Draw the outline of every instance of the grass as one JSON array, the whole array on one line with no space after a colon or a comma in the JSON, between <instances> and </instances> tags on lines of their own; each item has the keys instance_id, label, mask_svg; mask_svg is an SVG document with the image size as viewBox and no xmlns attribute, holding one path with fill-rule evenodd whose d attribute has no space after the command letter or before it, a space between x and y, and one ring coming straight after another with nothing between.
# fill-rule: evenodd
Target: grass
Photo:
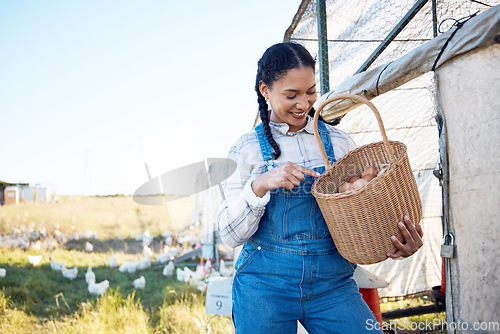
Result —
<instances>
[{"instance_id":1,"label":"grass","mask_svg":"<svg viewBox=\"0 0 500 334\"><path fill-rule=\"evenodd\" d=\"M155 237L152 248L156 253L160 251L159 240L162 232L175 231L192 220L192 203L188 200L177 200L167 206L144 206L134 203L130 197L75 198L67 197L56 203L37 204L25 203L15 206L0 206L0 235L18 235L45 229L48 237L58 232L66 234L97 232L97 240L89 240L94 246L94 251L90 253L84 251L85 240L66 240L53 249L27 249L0 247L0 267L7 270L6 276L0 280L0 333L207 333L232 333L231 318L218 316L213 318L204 312L205 294L172 277L162 276L163 267L154 265L147 269L133 274L121 273L108 265L111 254L115 254L119 264L142 257L142 244L135 240L134 236L147 230ZM110 287L103 296L90 295L84 277L88 266L92 266L97 282L107 279L110 283ZM59 262L63 261L68 269L78 265L78 276L72 281L50 268L50 257ZM144 290L135 290L132 286L133 280L143 275L147 282ZM27 255L42 255L42 261L37 267L28 262Z\"/></svg>"}]
</instances>

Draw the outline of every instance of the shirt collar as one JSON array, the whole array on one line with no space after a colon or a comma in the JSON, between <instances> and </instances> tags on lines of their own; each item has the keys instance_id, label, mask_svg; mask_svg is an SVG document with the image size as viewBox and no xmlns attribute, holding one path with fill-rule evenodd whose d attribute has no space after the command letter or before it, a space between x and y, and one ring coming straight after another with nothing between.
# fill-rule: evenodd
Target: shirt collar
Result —
<instances>
[{"instance_id":1,"label":"shirt collar","mask_svg":"<svg viewBox=\"0 0 500 334\"><path fill-rule=\"evenodd\" d=\"M311 116L307 115L307 119L306 124L303 128L296 132L289 132L289 125L285 123L278 123L273 121L269 121L271 127L280 133L284 135L289 135L291 134L303 132L314 135L314 124L313 119Z\"/></svg>"}]
</instances>

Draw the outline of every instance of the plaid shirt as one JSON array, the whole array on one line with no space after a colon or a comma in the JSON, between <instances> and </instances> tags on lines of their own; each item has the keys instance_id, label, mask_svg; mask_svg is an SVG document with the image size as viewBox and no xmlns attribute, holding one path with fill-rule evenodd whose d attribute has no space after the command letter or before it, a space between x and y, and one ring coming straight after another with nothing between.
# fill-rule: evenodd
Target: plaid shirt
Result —
<instances>
[{"instance_id":1,"label":"plaid shirt","mask_svg":"<svg viewBox=\"0 0 500 334\"><path fill-rule=\"evenodd\" d=\"M231 148L227 158L234 160L237 164L236 170L222 185L224 197L222 199L217 217L220 235L224 243L233 248L243 244L257 231L260 219L264 213L266 205L270 198L270 192L266 193L262 198L255 195L251 187L252 182L261 174L265 173L266 163L263 159L256 132L252 130L241 137ZM314 135L314 121L309 115L306 126L297 132L289 132L289 126L285 123L276 123L271 121L270 125L273 137L280 147L282 155L273 163L277 166L289 161L311 169L325 165ZM335 156L337 160L356 147L354 141L343 131L333 126L325 124L329 131Z\"/></svg>"}]
</instances>

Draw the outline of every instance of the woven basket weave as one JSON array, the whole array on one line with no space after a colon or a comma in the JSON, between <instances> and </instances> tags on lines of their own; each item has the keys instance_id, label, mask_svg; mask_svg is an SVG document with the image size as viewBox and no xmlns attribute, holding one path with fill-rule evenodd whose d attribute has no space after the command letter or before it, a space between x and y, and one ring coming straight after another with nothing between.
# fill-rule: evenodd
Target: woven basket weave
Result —
<instances>
[{"instance_id":1,"label":"woven basket weave","mask_svg":"<svg viewBox=\"0 0 500 334\"><path fill-rule=\"evenodd\" d=\"M371 264L380 262L387 259L387 252L393 252L397 250L390 238L393 234L404 244L404 239L399 229L398 224L406 214L413 224L419 223L422 215L422 206L416 182L408 158L406 146L400 142L388 140L385 131L379 112L371 102L362 96L347 94L334 96L324 101L317 110L314 117L315 135L319 147L326 167L325 172L317 178L312 187L312 193L316 199L328 226L331 235L338 250L343 257L351 262L359 264ZM383 141L365 145L351 151L335 163L330 165L319 135L317 124L320 112L329 102L342 99L352 99L364 103L372 110L376 117ZM339 186L354 176L360 176L365 168L371 166L378 168L379 175L362 188L342 193L338 193Z\"/></svg>"}]
</instances>

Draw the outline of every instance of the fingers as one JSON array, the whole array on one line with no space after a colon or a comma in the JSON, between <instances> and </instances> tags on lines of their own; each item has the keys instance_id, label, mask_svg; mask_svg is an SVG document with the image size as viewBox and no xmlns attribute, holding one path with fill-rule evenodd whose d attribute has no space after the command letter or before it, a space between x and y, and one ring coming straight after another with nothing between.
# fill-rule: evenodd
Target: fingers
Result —
<instances>
[{"instance_id":1,"label":"fingers","mask_svg":"<svg viewBox=\"0 0 500 334\"><path fill-rule=\"evenodd\" d=\"M280 182L280 186L290 190L299 185L301 181L305 181L305 175L309 175L315 177L321 176L315 171L291 162L287 162L273 171L279 174Z\"/></svg>"},{"instance_id":2,"label":"fingers","mask_svg":"<svg viewBox=\"0 0 500 334\"><path fill-rule=\"evenodd\" d=\"M387 253L387 256L391 258L407 257L415 253L423 244L422 238L423 234L423 231L420 225L412 225L407 215L404 218L404 225L401 221L398 225L402 234L404 238L404 243L400 242L395 236L391 236L391 240L398 250L394 253Z\"/></svg>"}]
</instances>

